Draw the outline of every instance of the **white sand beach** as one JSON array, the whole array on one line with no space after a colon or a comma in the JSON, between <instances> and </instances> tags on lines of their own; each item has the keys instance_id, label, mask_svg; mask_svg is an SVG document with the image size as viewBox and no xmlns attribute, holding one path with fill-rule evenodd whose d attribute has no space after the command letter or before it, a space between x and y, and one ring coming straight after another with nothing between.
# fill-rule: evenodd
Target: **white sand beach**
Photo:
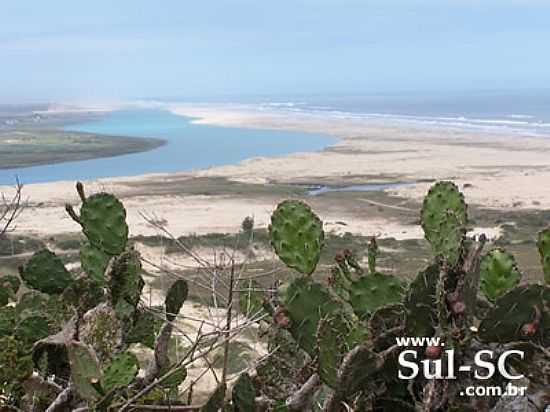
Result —
<instances>
[{"instance_id":1,"label":"white sand beach","mask_svg":"<svg viewBox=\"0 0 550 412\"><path fill-rule=\"evenodd\" d=\"M537 209L550 208L550 187L546 183L550 178L550 139L527 136L467 132L450 128L422 128L410 125L368 120L325 118L317 115L295 114L257 110L246 106L224 105L179 105L169 107L176 114L197 117L196 122L232 127L274 128L325 133L339 138L336 143L322 151L309 153L297 153L281 157L248 159L240 163L186 173L144 175L125 178L109 178L85 183L89 193L107 189L122 198L128 210L129 222L133 235L157 233L142 218L143 213L166 220L168 227L175 235L216 232L236 232L244 216L254 215L257 226L265 226L276 201L271 197L252 195L201 195L180 193L176 190L158 194L147 192L147 188L184 185L189 178L222 178L248 183L313 183L344 185L370 182L411 182L416 184L389 190L390 194L401 199L421 200L433 179L452 179L462 187L469 203L488 208L517 209ZM77 225L67 217L63 207L66 202L78 203L73 181L26 185L24 191L31 204L18 221L18 233L44 236L79 231ZM372 234L400 239L423 237L419 227L358 213L348 214L343 210L327 209L318 211L329 229L341 230L335 222L344 220L346 229L355 233ZM11 187L0 187L0 191L9 194Z\"/></svg>"}]
</instances>

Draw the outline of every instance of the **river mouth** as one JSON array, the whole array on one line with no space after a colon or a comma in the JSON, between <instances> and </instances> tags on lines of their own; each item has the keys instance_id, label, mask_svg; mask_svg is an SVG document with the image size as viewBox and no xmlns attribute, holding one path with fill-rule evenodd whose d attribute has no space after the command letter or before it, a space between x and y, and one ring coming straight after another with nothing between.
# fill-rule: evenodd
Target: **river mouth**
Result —
<instances>
[{"instance_id":1,"label":"river mouth","mask_svg":"<svg viewBox=\"0 0 550 412\"><path fill-rule=\"evenodd\" d=\"M56 163L17 168L4 169L0 171L0 184L11 184L16 175L23 184L61 181L88 180L113 177L135 176L156 173L167 173L188 172L226 165L235 164L249 158L285 156L294 153L319 151L335 143L338 139L324 134L282 130L214 126L195 123L193 118L177 115L164 110L150 109L126 109L112 112L91 121L67 125L62 129L66 132L76 132L87 133L99 136L128 136L132 138L150 138L161 139L165 144L145 151L118 155L111 157L90 158L83 160L65 161L61 155Z\"/></svg>"},{"instance_id":2,"label":"river mouth","mask_svg":"<svg viewBox=\"0 0 550 412\"><path fill-rule=\"evenodd\" d=\"M381 191L391 189L395 189L417 185L418 182L394 182L392 183L375 183L344 186L340 186L314 185L306 187L306 194L309 196L316 196L333 192L360 192Z\"/></svg>"}]
</instances>

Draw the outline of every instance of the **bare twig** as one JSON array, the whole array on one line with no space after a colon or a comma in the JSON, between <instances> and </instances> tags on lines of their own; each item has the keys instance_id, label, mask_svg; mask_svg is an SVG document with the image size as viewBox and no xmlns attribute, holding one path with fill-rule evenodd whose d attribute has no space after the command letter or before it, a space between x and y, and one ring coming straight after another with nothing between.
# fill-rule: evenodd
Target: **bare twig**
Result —
<instances>
[{"instance_id":1,"label":"bare twig","mask_svg":"<svg viewBox=\"0 0 550 412\"><path fill-rule=\"evenodd\" d=\"M11 198L6 197L3 192L0 196L0 239L4 237L7 233L15 230L15 222L26 206L28 201L23 200L22 193L23 185L16 179L15 191Z\"/></svg>"}]
</instances>

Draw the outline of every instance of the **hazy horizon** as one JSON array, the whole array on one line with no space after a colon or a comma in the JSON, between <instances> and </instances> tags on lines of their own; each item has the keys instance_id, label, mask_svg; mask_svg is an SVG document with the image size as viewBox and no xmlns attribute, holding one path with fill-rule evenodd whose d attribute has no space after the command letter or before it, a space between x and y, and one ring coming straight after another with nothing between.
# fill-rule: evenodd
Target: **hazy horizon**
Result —
<instances>
[{"instance_id":1,"label":"hazy horizon","mask_svg":"<svg viewBox=\"0 0 550 412\"><path fill-rule=\"evenodd\" d=\"M549 56L545 51L550 34L550 3L541 1L491 0L483 2L450 0L443 2L428 0L360 1L290 0L271 3L246 0L224 1L209 0L193 4L171 0L156 4L144 0L98 1L86 4L60 0L46 3L24 0L5 4L0 17L0 59L3 63L0 102L99 100L120 100L142 98L173 98L202 99L295 95L407 93L422 91L460 93L476 90L494 91L547 90L550 85Z\"/></svg>"}]
</instances>

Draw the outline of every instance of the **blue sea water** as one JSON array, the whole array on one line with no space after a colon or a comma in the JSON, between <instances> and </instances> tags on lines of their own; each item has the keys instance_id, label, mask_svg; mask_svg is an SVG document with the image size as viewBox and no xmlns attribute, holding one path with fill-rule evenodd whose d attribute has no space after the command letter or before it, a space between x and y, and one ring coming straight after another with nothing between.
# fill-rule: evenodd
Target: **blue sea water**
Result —
<instances>
[{"instance_id":1,"label":"blue sea water","mask_svg":"<svg viewBox=\"0 0 550 412\"><path fill-rule=\"evenodd\" d=\"M484 91L457 93L419 93L364 95L298 96L291 99L272 100L268 99L258 100L256 105L265 110L283 111L343 119L361 119L400 123L425 127L456 128L473 131L540 136L550 136L550 90L535 90L533 91Z\"/></svg>"},{"instance_id":2,"label":"blue sea water","mask_svg":"<svg viewBox=\"0 0 550 412\"><path fill-rule=\"evenodd\" d=\"M12 184L16 175L23 184L64 180L82 180L105 177L130 176L149 173L176 172L227 164L232 164L248 158L259 156L278 156L296 152L321 150L335 142L334 138L318 134L273 130L221 127L193 123L191 118L175 115L167 111L148 109L115 111L97 121L68 126L67 130L113 135L140 137L152 137L164 139L167 143L160 147L149 151L106 158L67 162L33 167L0 170L0 184Z\"/></svg>"},{"instance_id":3,"label":"blue sea water","mask_svg":"<svg viewBox=\"0 0 550 412\"><path fill-rule=\"evenodd\" d=\"M236 163L244 159L259 156L278 156L295 152L320 150L334 143L335 139L327 135L297 132L223 127L195 124L193 119L175 115L169 112L155 109L141 109L114 112L100 120L66 127L71 130L104 134L143 137L157 137L167 141L166 145L150 151L113 157L71 162L17 169L0 170L0 184L11 184L16 176L24 183L97 178L115 176L129 176L147 173L185 171L219 165ZM261 111L273 111L292 114L301 113L324 118L347 119L363 119L442 129L442 139L448 127L466 130L524 136L537 136L550 137L550 91L545 90L514 92L479 92L419 94L303 96L294 96L277 99L260 97L218 100L213 103L240 103Z\"/></svg>"}]
</instances>

